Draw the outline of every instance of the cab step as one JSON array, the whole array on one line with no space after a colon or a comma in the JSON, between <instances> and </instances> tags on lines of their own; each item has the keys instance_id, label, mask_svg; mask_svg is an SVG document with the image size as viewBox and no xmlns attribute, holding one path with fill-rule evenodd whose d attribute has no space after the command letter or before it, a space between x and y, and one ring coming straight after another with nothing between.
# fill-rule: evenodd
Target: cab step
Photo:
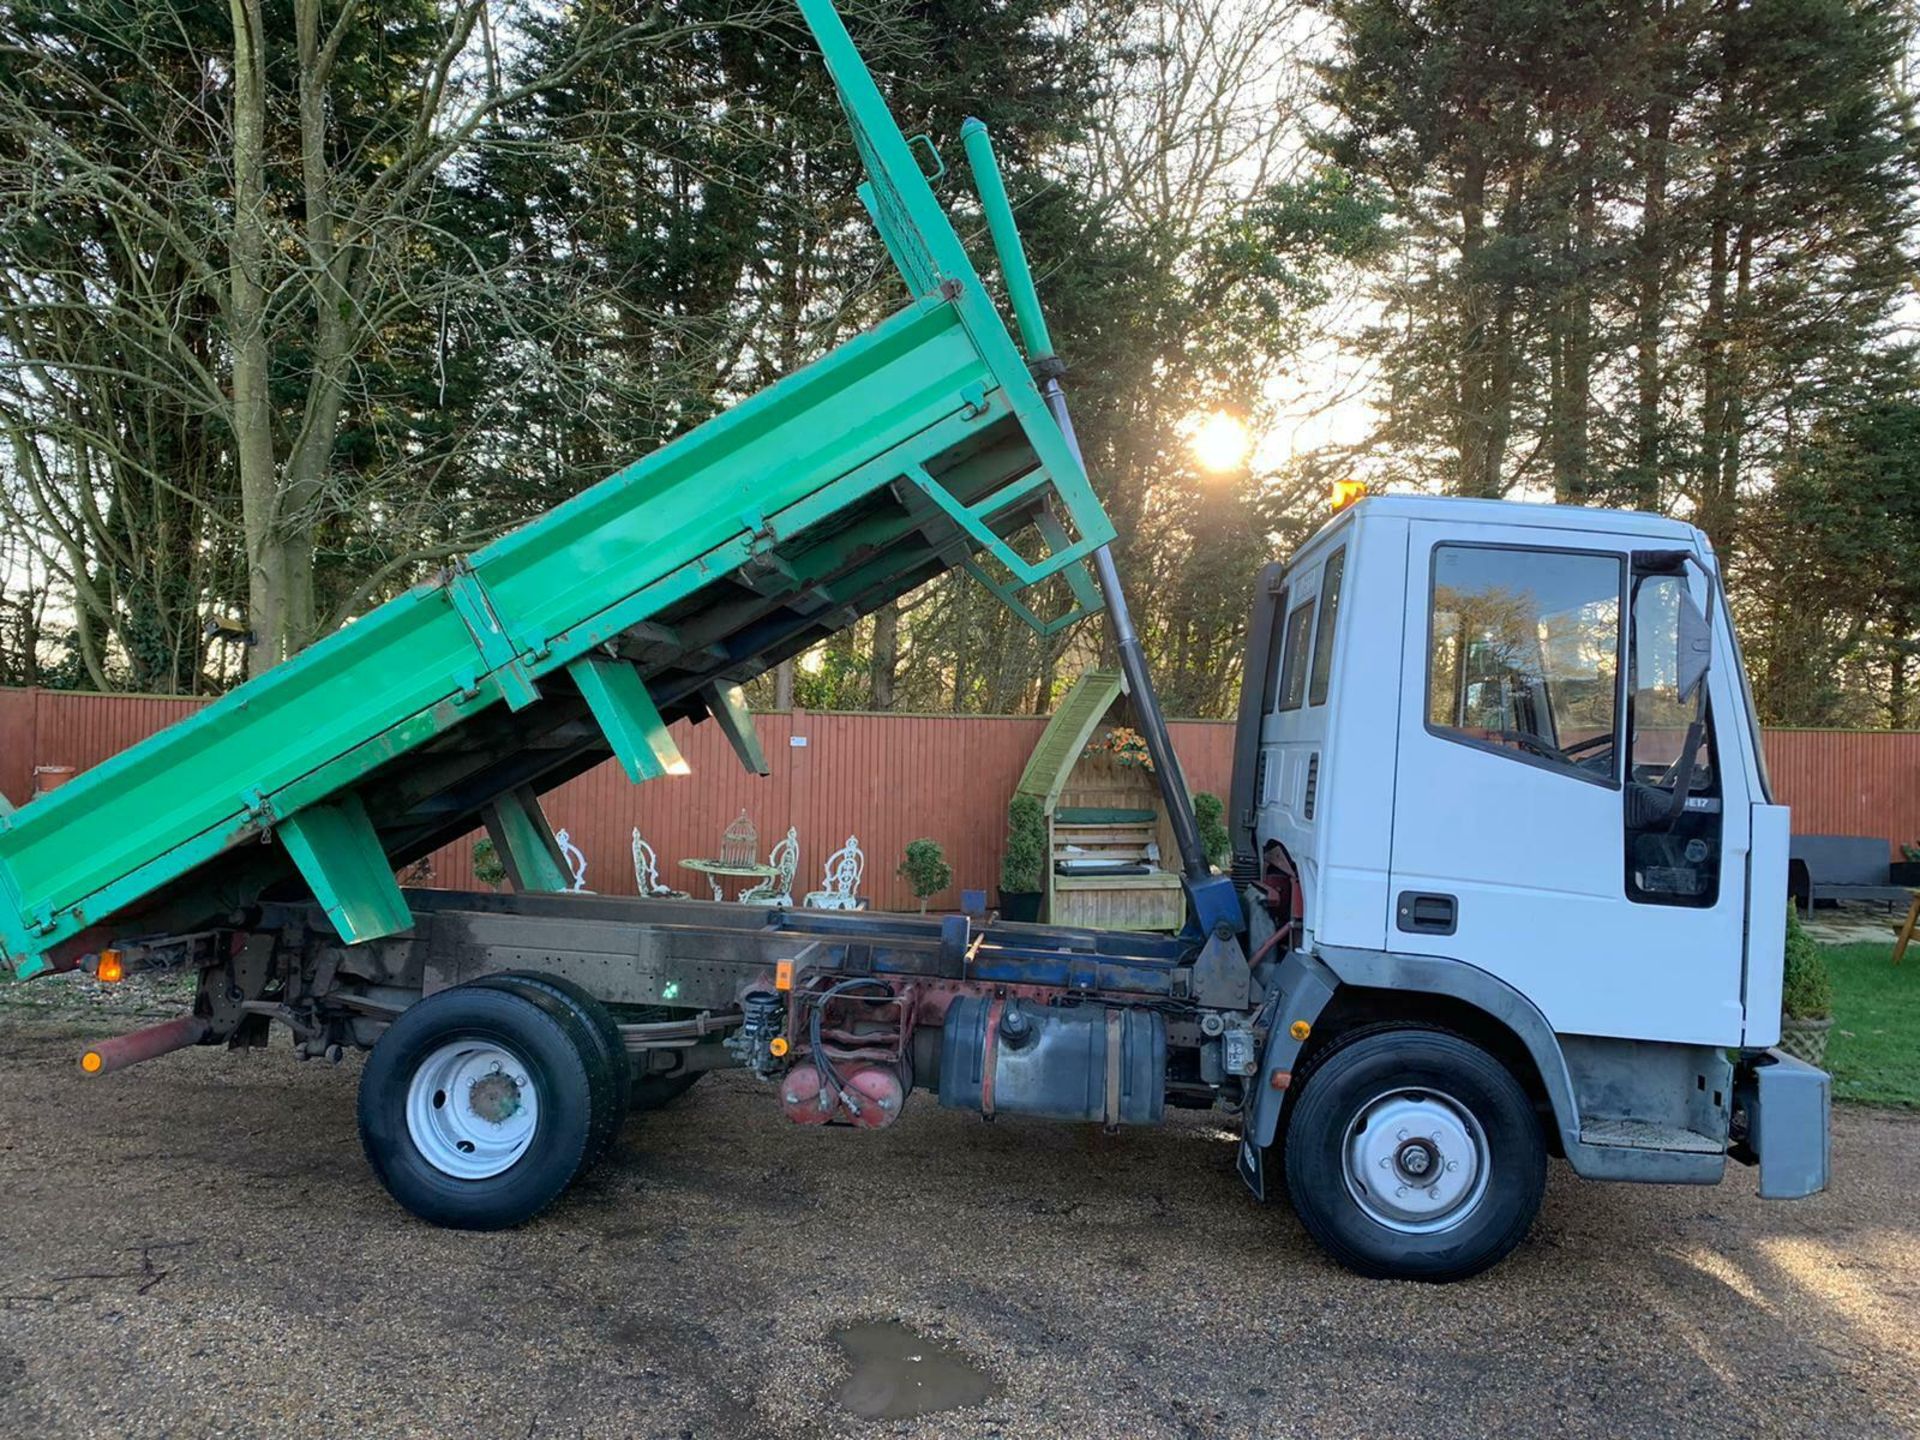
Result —
<instances>
[{"instance_id":1,"label":"cab step","mask_svg":"<svg viewBox=\"0 0 1920 1440\"><path fill-rule=\"evenodd\" d=\"M1630 1119L1601 1119L1584 1122L1580 1139L1586 1145L1626 1149L1668 1151L1698 1154L1717 1154L1725 1151L1725 1141L1712 1136L1677 1126Z\"/></svg>"}]
</instances>

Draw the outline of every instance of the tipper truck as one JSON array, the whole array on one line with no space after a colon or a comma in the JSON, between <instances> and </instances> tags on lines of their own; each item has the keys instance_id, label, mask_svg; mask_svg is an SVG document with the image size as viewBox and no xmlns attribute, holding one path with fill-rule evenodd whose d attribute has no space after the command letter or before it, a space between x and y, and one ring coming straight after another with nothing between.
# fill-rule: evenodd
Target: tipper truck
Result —
<instances>
[{"instance_id":1,"label":"tipper truck","mask_svg":"<svg viewBox=\"0 0 1920 1440\"><path fill-rule=\"evenodd\" d=\"M1232 873L1209 866L1071 425L1057 357L985 129L968 121L962 138L1022 346L1018 346L921 168L940 164L930 141L903 136L829 0L797 0L841 96L868 177L859 192L910 294L903 309L799 371L118 757L0 817L0 947L17 974L184 965L199 974L191 1013L87 1049L81 1068L98 1077L191 1045L260 1046L278 1022L303 1059L365 1049L357 1115L367 1160L399 1205L437 1224L485 1230L528 1221L607 1154L631 1108L668 1104L711 1069L743 1069L793 1122L855 1132L897 1124L908 1102L1111 1126L1160 1124L1170 1106L1222 1110L1237 1128L1239 1171L1258 1198L1284 1188L1307 1231L1345 1265L1369 1275L1450 1281L1490 1266L1524 1238L1556 1154L1585 1178L1711 1184L1733 1159L1756 1166L1762 1196L1803 1197L1828 1180L1828 1077L1778 1051L1789 818L1771 799L1758 730L1713 552L1698 529L1652 515L1386 495L1354 503L1254 586L1230 805ZM898 595L960 566L1045 633L1101 611L1168 813L1187 912L1177 935L573 893L540 794L612 755L637 784L686 770L668 723L711 720L751 771L768 771L738 686ZM512 894L401 889L395 871L481 825L495 842Z\"/></svg>"}]
</instances>

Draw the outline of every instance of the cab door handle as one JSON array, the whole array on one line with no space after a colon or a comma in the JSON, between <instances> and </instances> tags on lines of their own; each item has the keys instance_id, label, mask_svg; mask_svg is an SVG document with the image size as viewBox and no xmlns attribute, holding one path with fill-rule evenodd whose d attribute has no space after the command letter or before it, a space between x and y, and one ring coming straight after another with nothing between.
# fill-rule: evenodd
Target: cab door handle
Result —
<instances>
[{"instance_id":1,"label":"cab door handle","mask_svg":"<svg viewBox=\"0 0 1920 1440\"><path fill-rule=\"evenodd\" d=\"M1457 930L1457 900L1453 895L1433 892L1402 892L1396 902L1396 925L1401 932L1421 934L1450 935Z\"/></svg>"}]
</instances>

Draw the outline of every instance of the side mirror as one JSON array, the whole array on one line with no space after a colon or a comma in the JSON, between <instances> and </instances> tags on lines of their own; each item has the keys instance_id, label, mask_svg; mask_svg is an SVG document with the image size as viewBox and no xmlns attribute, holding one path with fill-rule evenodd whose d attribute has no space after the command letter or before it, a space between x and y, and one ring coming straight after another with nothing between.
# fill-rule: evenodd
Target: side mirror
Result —
<instances>
[{"instance_id":1,"label":"side mirror","mask_svg":"<svg viewBox=\"0 0 1920 1440\"><path fill-rule=\"evenodd\" d=\"M1676 669L1678 697L1683 702L1692 697L1704 681L1711 667L1712 649L1710 624L1689 591L1683 587L1680 594L1676 641Z\"/></svg>"}]
</instances>

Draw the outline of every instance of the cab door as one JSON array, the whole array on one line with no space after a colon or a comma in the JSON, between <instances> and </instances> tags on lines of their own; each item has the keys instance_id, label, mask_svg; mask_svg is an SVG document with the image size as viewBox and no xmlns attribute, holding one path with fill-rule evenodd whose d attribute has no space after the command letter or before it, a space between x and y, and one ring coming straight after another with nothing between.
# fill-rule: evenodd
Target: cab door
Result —
<instances>
[{"instance_id":1,"label":"cab door","mask_svg":"<svg viewBox=\"0 0 1920 1440\"><path fill-rule=\"evenodd\" d=\"M1708 734L1682 787L1678 773L1690 710L1674 672L1679 578L1643 574L1648 555L1618 535L1560 529L1415 523L1410 532L1388 921L1389 949L1462 960L1504 979L1537 1005L1557 1032L1714 1044L1740 1043L1747 809L1725 804Z\"/></svg>"}]
</instances>

